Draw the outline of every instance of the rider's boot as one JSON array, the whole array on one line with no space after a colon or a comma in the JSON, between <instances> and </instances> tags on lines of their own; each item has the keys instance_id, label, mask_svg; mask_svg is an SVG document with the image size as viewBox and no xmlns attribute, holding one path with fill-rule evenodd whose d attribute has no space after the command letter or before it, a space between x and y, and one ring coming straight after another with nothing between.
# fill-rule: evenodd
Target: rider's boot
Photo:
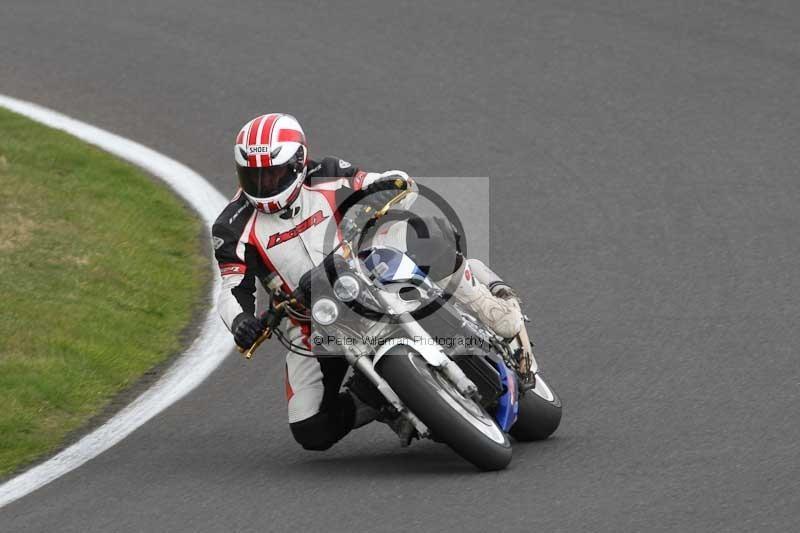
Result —
<instances>
[{"instance_id":1,"label":"rider's boot","mask_svg":"<svg viewBox=\"0 0 800 533\"><path fill-rule=\"evenodd\" d=\"M378 410L364 402L351 391L350 396L352 397L355 409L353 428L354 429L361 427L377 419L379 414Z\"/></svg>"},{"instance_id":2,"label":"rider's boot","mask_svg":"<svg viewBox=\"0 0 800 533\"><path fill-rule=\"evenodd\" d=\"M397 435L400 441L401 448L409 446L413 438L417 435L416 430L411 422L403 416L399 415L392 418L378 419L382 422L388 425Z\"/></svg>"},{"instance_id":3,"label":"rider's boot","mask_svg":"<svg viewBox=\"0 0 800 533\"><path fill-rule=\"evenodd\" d=\"M389 405L372 383L359 373L354 373L345 385L355 404L355 415L353 429L357 428L376 420L389 426L398 436L401 446L408 446L416 433L414 426L404 417L399 415L395 410L391 409Z\"/></svg>"},{"instance_id":4,"label":"rider's boot","mask_svg":"<svg viewBox=\"0 0 800 533\"><path fill-rule=\"evenodd\" d=\"M441 286L451 289L449 285L454 277L458 280L458 284L452 292L453 296L487 326L500 336L506 338L511 338L517 335L523 326L523 317L518 298L511 288L482 262L474 259L463 261L460 268L450 277L440 282Z\"/></svg>"},{"instance_id":5,"label":"rider's boot","mask_svg":"<svg viewBox=\"0 0 800 533\"><path fill-rule=\"evenodd\" d=\"M355 416L353 425L353 429L361 427L375 420L384 423L392 429L398 436L402 447L408 446L416 434L414 426L404 417L397 414L390 416L384 415L378 410L364 402L355 394L351 390L350 394L355 405Z\"/></svg>"}]
</instances>

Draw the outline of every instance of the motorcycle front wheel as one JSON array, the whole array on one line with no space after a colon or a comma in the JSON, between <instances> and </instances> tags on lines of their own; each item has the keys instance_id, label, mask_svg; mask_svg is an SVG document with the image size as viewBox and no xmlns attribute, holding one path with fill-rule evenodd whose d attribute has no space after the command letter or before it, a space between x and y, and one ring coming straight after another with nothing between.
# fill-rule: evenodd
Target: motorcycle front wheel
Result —
<instances>
[{"instance_id":1,"label":"motorcycle front wheel","mask_svg":"<svg viewBox=\"0 0 800 533\"><path fill-rule=\"evenodd\" d=\"M499 470L505 468L511 460L512 453L510 439L497 425L493 418L473 398L465 398L436 367L431 366L418 352L406 345L397 345L388 351L379 361L376 367L377 372L386 380L402 401L430 430L437 440L445 443L461 456L481 470Z\"/></svg>"}]
</instances>

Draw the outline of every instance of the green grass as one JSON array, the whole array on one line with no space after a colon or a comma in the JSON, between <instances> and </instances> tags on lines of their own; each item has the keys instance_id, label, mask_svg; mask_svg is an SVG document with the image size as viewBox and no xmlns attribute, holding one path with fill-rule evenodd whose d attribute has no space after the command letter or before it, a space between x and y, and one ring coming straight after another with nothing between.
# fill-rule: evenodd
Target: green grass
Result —
<instances>
[{"instance_id":1,"label":"green grass","mask_svg":"<svg viewBox=\"0 0 800 533\"><path fill-rule=\"evenodd\" d=\"M0 477L60 447L68 433L82 426L114 397L148 370L181 349L180 335L202 300L208 273L200 242L203 229L199 220L164 186L155 182L136 168L64 134L0 109Z\"/></svg>"}]
</instances>

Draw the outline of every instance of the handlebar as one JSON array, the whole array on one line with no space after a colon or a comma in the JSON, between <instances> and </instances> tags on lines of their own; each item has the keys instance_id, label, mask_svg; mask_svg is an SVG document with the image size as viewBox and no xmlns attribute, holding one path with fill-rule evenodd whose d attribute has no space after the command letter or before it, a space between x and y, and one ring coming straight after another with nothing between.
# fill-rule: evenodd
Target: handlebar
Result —
<instances>
[{"instance_id":1,"label":"handlebar","mask_svg":"<svg viewBox=\"0 0 800 533\"><path fill-rule=\"evenodd\" d=\"M271 299L270 307L263 316L265 328L261 336L248 348L244 348L237 346L237 350L244 355L245 359L250 360L260 345L271 337L273 331L278 325L286 313L286 307L297 304L297 299L278 290L275 295L279 300L274 306ZM375 211L366 221L365 226L376 221L385 215L389 210L393 206L410 194L410 189L406 188L399 193L385 204L382 208ZM364 213L371 213L372 207L366 207ZM330 253L332 254L336 251L337 247ZM344 239L340 245L344 244Z\"/></svg>"},{"instance_id":2,"label":"handlebar","mask_svg":"<svg viewBox=\"0 0 800 533\"><path fill-rule=\"evenodd\" d=\"M293 297L279 302L270 308L265 314L265 329L261 336L247 349L237 346L238 351L243 354L249 360L261 344L272 336L272 331L279 324L285 313L286 306L295 304L297 302Z\"/></svg>"}]
</instances>

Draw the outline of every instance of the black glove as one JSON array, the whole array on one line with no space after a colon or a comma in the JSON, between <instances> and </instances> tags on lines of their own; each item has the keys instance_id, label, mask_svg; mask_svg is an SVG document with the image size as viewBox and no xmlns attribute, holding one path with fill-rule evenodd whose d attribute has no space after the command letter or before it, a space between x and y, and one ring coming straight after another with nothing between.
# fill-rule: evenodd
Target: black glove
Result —
<instances>
[{"instance_id":1,"label":"black glove","mask_svg":"<svg viewBox=\"0 0 800 533\"><path fill-rule=\"evenodd\" d=\"M364 189L365 198L364 203L377 209L381 208L409 186L406 180L396 177L385 177L377 180Z\"/></svg>"},{"instance_id":2,"label":"black glove","mask_svg":"<svg viewBox=\"0 0 800 533\"><path fill-rule=\"evenodd\" d=\"M345 239L349 240L354 239L360 235L362 239L367 235L367 230L374 224L367 225L375 215L376 211L382 208L402 192L412 186L408 181L399 177L388 176L379 179L368 186L356 192L347 200L343 206L344 217L340 223L339 227Z\"/></svg>"},{"instance_id":3,"label":"black glove","mask_svg":"<svg viewBox=\"0 0 800 533\"><path fill-rule=\"evenodd\" d=\"M240 347L246 349L253 345L263 332L263 327L261 322L249 313L243 312L236 316L233 321L231 330L234 336L235 343Z\"/></svg>"}]
</instances>

